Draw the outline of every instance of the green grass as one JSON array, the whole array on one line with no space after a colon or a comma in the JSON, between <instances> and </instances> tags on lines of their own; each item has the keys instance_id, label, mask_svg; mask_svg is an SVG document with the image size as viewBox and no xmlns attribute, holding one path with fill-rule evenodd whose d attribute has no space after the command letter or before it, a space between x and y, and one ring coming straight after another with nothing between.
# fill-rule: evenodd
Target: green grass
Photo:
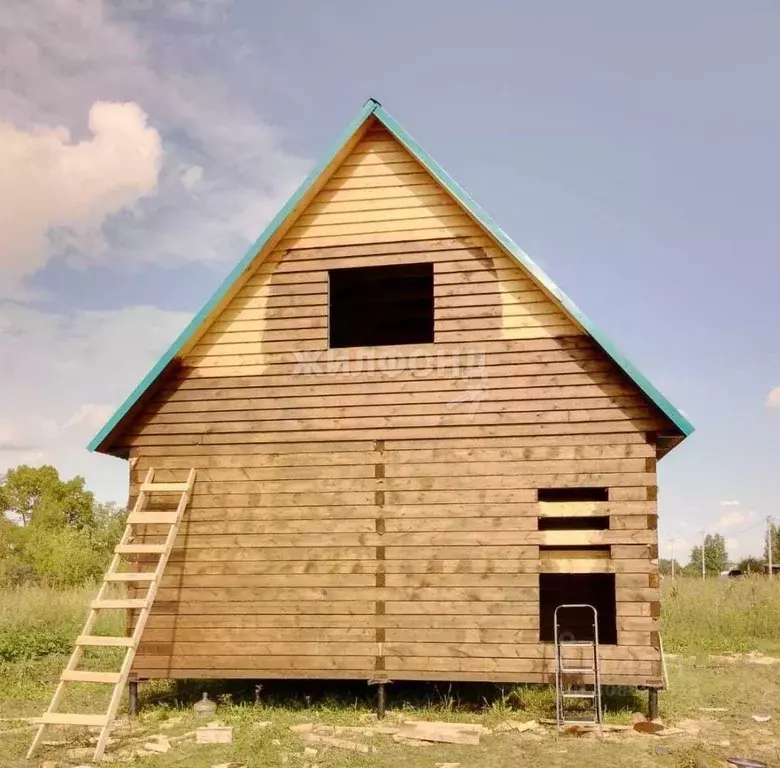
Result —
<instances>
[{"instance_id":1,"label":"green grass","mask_svg":"<svg viewBox=\"0 0 780 768\"><path fill-rule=\"evenodd\" d=\"M33 659L49 655L70 653L74 639L84 625L88 604L97 589L93 584L82 587L60 590L47 587L32 586L0 590L0 662ZM117 613L107 613L99 620L95 633L100 634L123 634L124 619Z\"/></svg>"},{"instance_id":2,"label":"green grass","mask_svg":"<svg viewBox=\"0 0 780 768\"><path fill-rule=\"evenodd\" d=\"M554 731L534 737L524 734L493 734L478 747L439 746L416 748L395 744L388 737L375 736L368 740L380 749L377 754L361 755L331 750L315 758L321 768L395 767L401 761L409 768L430 768L437 762L457 762L476 768L500 768L518 765L583 766L694 766L703 755L715 766L727 756L740 753L777 765L780 703L780 665L728 664L707 655L756 650L780 656L780 640L775 638L775 627L780 626L780 582L757 578L740 580L665 580L663 634L666 651L679 655L668 663L672 689L661 696L662 715L669 723L692 718L700 722L700 733L664 740L630 734L616 741L596 742L559 737ZM142 687L143 716L133 723L131 735L142 738L158 732L182 733L197 725L190 708L203 689L219 702L218 719L237 728L234 745L205 747L182 743L168 755L145 758L137 763L151 768L205 768L232 760L255 766L288 764L290 768L303 768L302 744L288 726L303 722L358 726L371 714L374 692L364 682L286 681L265 682L255 703L254 685L238 681L157 681ZM76 634L80 631L94 587L58 591L42 587L0 591L0 719L37 716L47 704ZM388 688L391 723L411 718L479 722L491 728L508 718L521 720L552 717L554 709L551 689L541 686L395 683ZM33 732L23 722L0 720L0 768L40 765L40 760L64 760L66 748L89 745L87 732L55 732L50 739L68 739L67 745L49 745L31 765L21 760ZM635 711L644 711L644 698L631 689L608 688L605 702L608 722L627 723ZM64 707L93 712L104 708L107 691L95 692L95 686L75 685ZM106 649L97 649L91 668L108 668L112 664ZM102 623L99 632L122 633L122 617L115 616L112 623ZM772 714L772 722L759 727L749 719L752 713ZM273 722L269 731L258 731L252 725L261 719ZM703 714L701 707L728 707L728 713ZM671 747L669 755L653 752L658 743Z\"/></svg>"},{"instance_id":3,"label":"green grass","mask_svg":"<svg viewBox=\"0 0 780 768\"><path fill-rule=\"evenodd\" d=\"M669 578L664 581L662 611L662 635L666 652L696 654L760 651L764 653L780 655L780 579L770 580L760 575L736 579L715 578L704 581L692 577L679 578L673 582Z\"/></svg>"},{"instance_id":4,"label":"green grass","mask_svg":"<svg viewBox=\"0 0 780 768\"><path fill-rule=\"evenodd\" d=\"M705 581L687 577L664 581L662 631L666 652L687 654L759 651L780 654L780 579L770 580L757 576L740 579L709 579ZM25 587L0 591L0 661L31 659L52 654L69 652L73 640L83 625L89 601L94 595L96 586L59 590L47 587ZM124 621L117 612L102 617L96 632L103 634L121 633Z\"/></svg>"}]
</instances>

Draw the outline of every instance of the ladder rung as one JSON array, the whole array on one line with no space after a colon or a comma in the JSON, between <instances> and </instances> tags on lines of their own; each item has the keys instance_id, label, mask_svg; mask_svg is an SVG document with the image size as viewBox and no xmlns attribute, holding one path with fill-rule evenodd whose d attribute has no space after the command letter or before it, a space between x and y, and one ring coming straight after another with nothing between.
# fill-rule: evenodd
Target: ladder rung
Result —
<instances>
[{"instance_id":1,"label":"ladder rung","mask_svg":"<svg viewBox=\"0 0 780 768\"><path fill-rule=\"evenodd\" d=\"M587 693L581 692L583 693L563 693L562 696L563 698L578 699L592 699L596 696L595 692L591 692Z\"/></svg>"},{"instance_id":2,"label":"ladder rung","mask_svg":"<svg viewBox=\"0 0 780 768\"><path fill-rule=\"evenodd\" d=\"M96 600L91 603L91 608L97 610L126 609L141 609L147 606L147 599L107 599L105 600Z\"/></svg>"},{"instance_id":3,"label":"ladder rung","mask_svg":"<svg viewBox=\"0 0 780 768\"><path fill-rule=\"evenodd\" d=\"M40 719L40 723L50 724L73 725L80 725L96 727L102 727L106 725L108 720L107 715L103 715L72 713L53 713L45 713Z\"/></svg>"},{"instance_id":4,"label":"ladder rung","mask_svg":"<svg viewBox=\"0 0 780 768\"><path fill-rule=\"evenodd\" d=\"M166 544L142 544L133 544L117 545L115 548L115 554L163 554L166 549Z\"/></svg>"},{"instance_id":5,"label":"ladder rung","mask_svg":"<svg viewBox=\"0 0 780 768\"><path fill-rule=\"evenodd\" d=\"M76 645L93 646L126 647L132 647L134 643L132 637L107 636L79 635L76 640Z\"/></svg>"},{"instance_id":6,"label":"ladder rung","mask_svg":"<svg viewBox=\"0 0 780 768\"><path fill-rule=\"evenodd\" d=\"M65 670L62 674L60 679L64 681L74 682L102 683L116 685L122 678L121 673L87 671L77 670Z\"/></svg>"},{"instance_id":7,"label":"ladder rung","mask_svg":"<svg viewBox=\"0 0 780 768\"><path fill-rule=\"evenodd\" d=\"M173 483L142 483L139 491L144 492L183 493L189 490L190 486L187 482Z\"/></svg>"},{"instance_id":8,"label":"ladder rung","mask_svg":"<svg viewBox=\"0 0 780 768\"><path fill-rule=\"evenodd\" d=\"M127 523L134 525L165 524L171 525L177 522L178 516L177 511L142 511L132 513L128 516Z\"/></svg>"},{"instance_id":9,"label":"ladder rung","mask_svg":"<svg viewBox=\"0 0 780 768\"><path fill-rule=\"evenodd\" d=\"M578 668L574 667L560 667L559 671L563 673L583 674L586 673L595 674L595 668L591 667Z\"/></svg>"},{"instance_id":10,"label":"ladder rung","mask_svg":"<svg viewBox=\"0 0 780 768\"><path fill-rule=\"evenodd\" d=\"M596 719L567 719L562 720L562 725L597 725L599 721Z\"/></svg>"},{"instance_id":11,"label":"ladder rung","mask_svg":"<svg viewBox=\"0 0 780 768\"><path fill-rule=\"evenodd\" d=\"M150 571L148 572L123 572L107 573L105 576L105 581L118 582L138 582L153 581L155 578L155 571Z\"/></svg>"}]
</instances>

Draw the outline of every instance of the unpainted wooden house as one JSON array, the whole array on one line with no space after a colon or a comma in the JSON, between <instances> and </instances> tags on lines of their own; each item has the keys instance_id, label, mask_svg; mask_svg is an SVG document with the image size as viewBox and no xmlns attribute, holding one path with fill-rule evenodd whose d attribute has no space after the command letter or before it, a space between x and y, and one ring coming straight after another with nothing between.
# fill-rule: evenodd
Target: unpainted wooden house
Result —
<instances>
[{"instance_id":1,"label":"unpainted wooden house","mask_svg":"<svg viewBox=\"0 0 780 768\"><path fill-rule=\"evenodd\" d=\"M345 678L547 682L553 673L552 613L559 603L590 603L599 611L603 682L653 686L661 684L656 462L693 430L690 424L375 100L370 100L325 161L317 167L200 312L91 444L91 449L130 460L130 499L151 467L157 481L183 481L192 467L198 479L132 668L138 678ZM163 532L148 526L147 542ZM572 633L589 631L572 620Z\"/></svg>"}]
</instances>

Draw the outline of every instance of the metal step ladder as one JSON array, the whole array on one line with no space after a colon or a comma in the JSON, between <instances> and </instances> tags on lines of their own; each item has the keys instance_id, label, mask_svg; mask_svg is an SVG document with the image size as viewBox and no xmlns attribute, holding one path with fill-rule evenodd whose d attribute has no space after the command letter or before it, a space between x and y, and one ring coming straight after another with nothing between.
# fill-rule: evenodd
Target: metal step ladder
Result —
<instances>
[{"instance_id":1,"label":"metal step ladder","mask_svg":"<svg viewBox=\"0 0 780 768\"><path fill-rule=\"evenodd\" d=\"M125 529L96 597L91 604L89 614L81 634L77 637L74 650L59 682L49 706L41 718L39 727L26 757L31 759L41 742L47 725L77 725L101 728L93 758L96 762L102 759L127 680L162 577L192 491L196 476L195 468L190 470L186 483L154 483L154 469L150 469L141 485L136 503L128 516ZM105 714L62 713L58 711L67 684L73 682L108 684L114 688ZM98 672L78 669L85 647L103 646L125 648L124 658L118 672ZM130 637L92 635L100 612L109 610L139 610L133 633ZM136 526L159 525L170 525L164 544L133 543L136 537ZM145 596L137 599L111 599L107 597L110 585L117 583L149 584ZM121 570L124 555L136 556L141 554L160 555L154 571L138 572ZM148 500L152 493L180 493L180 498L175 510L157 511L146 511Z\"/></svg>"},{"instance_id":2,"label":"metal step ladder","mask_svg":"<svg viewBox=\"0 0 780 768\"><path fill-rule=\"evenodd\" d=\"M602 705L599 661L598 616L594 606L586 604L566 604L556 607L554 614L555 675L556 693L556 716L558 725L602 725ZM561 632L559 620L559 611L588 610L593 613L593 641L585 641L565 638L566 633ZM588 701L592 703L590 718L575 719L567 716L566 703L573 700ZM589 649L589 662L580 661L578 666L566 666L565 650L569 648L578 648ZM590 679L578 685L576 691L566 678L570 675L576 675Z\"/></svg>"}]
</instances>

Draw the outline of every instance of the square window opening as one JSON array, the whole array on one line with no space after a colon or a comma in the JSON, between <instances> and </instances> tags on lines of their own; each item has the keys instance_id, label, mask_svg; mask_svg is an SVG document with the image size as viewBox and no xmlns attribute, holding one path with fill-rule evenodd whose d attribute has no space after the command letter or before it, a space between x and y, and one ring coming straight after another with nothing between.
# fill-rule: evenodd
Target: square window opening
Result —
<instances>
[{"instance_id":1,"label":"square window opening","mask_svg":"<svg viewBox=\"0 0 780 768\"><path fill-rule=\"evenodd\" d=\"M329 343L332 348L434 343L434 316L433 263L420 263L388 266L335 269L329 271Z\"/></svg>"},{"instance_id":2,"label":"square window opening","mask_svg":"<svg viewBox=\"0 0 780 768\"><path fill-rule=\"evenodd\" d=\"M538 489L538 502L574 502L597 501L608 501L608 488L601 488L594 487L590 488L544 488Z\"/></svg>"},{"instance_id":3,"label":"square window opening","mask_svg":"<svg viewBox=\"0 0 780 768\"><path fill-rule=\"evenodd\" d=\"M597 610L599 644L617 644L615 580L614 574L540 574L540 642L554 642L554 611L559 605L576 604L592 605ZM559 612L559 631L567 633L567 640L592 641L594 637L592 612L587 609L570 609Z\"/></svg>"}]
</instances>

